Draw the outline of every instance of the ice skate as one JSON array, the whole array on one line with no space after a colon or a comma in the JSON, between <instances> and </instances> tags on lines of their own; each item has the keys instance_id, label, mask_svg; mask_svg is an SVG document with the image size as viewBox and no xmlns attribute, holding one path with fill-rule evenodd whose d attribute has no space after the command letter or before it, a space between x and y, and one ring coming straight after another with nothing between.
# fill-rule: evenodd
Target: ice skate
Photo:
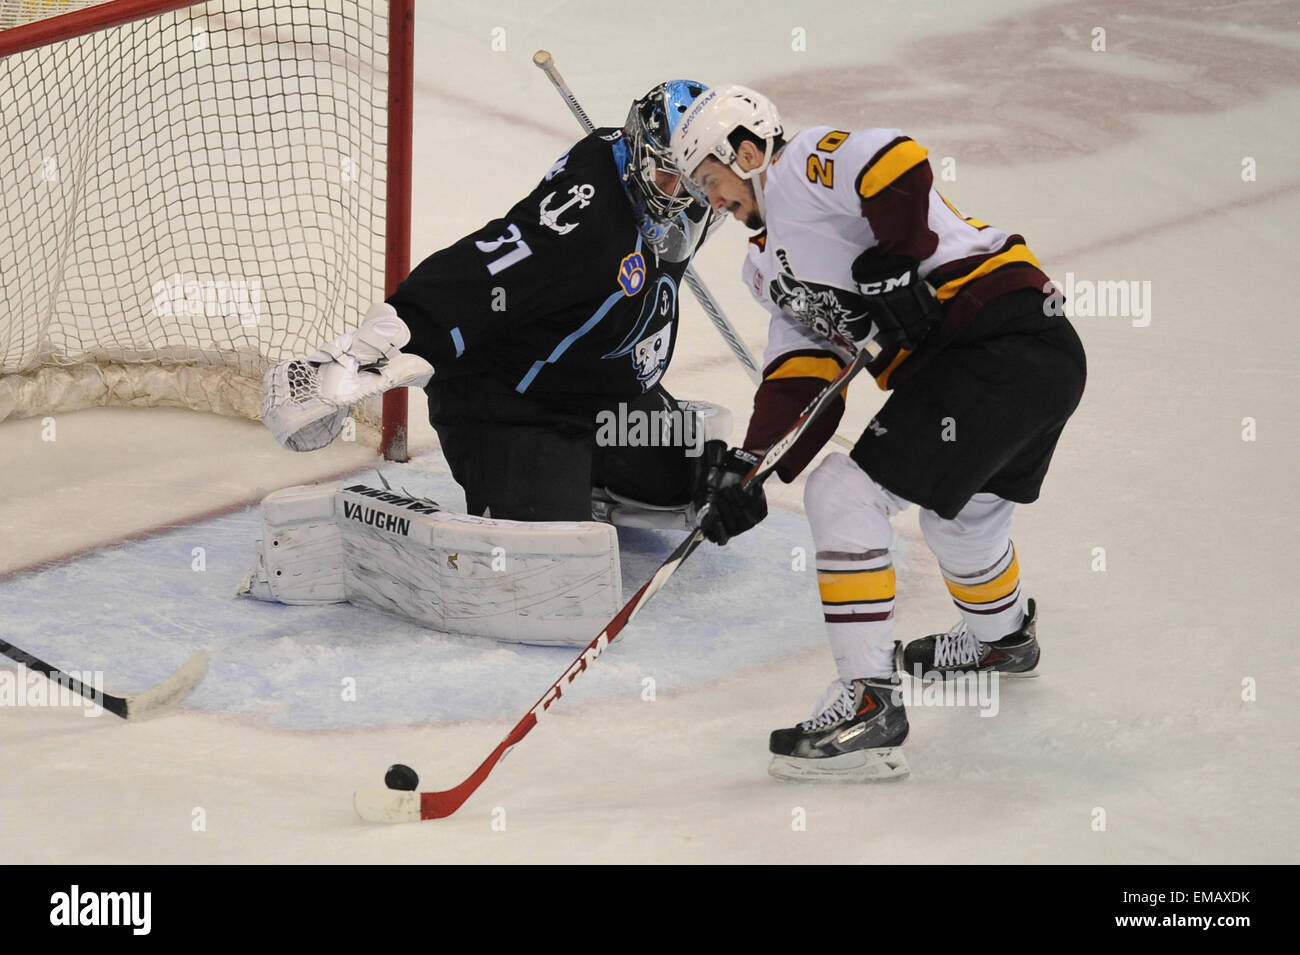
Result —
<instances>
[{"instance_id":1,"label":"ice skate","mask_svg":"<svg viewBox=\"0 0 1300 955\"><path fill-rule=\"evenodd\" d=\"M1035 677L1041 651L1036 636L1036 604L1029 598L1023 623L1017 631L994 642L980 642L970 633L964 622L956 625L946 633L927 636L910 642L903 652L900 669L918 679L948 679L970 672L996 672L1008 677Z\"/></svg>"},{"instance_id":2,"label":"ice skate","mask_svg":"<svg viewBox=\"0 0 1300 955\"><path fill-rule=\"evenodd\" d=\"M775 730L770 736L770 749L773 756L768 772L776 778L790 780L867 781L907 776L909 767L900 747L908 734L908 723L896 676L892 681L884 679L858 679L848 683L839 679L832 683L812 718L792 728Z\"/></svg>"}]
</instances>

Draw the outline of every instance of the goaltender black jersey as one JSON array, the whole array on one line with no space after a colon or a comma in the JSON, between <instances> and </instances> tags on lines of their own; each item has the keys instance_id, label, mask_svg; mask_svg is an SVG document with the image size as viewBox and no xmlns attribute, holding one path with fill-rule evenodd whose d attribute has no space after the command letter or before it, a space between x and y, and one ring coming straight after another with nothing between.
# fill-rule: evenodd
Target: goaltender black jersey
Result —
<instances>
[{"instance_id":1,"label":"goaltender black jersey","mask_svg":"<svg viewBox=\"0 0 1300 955\"><path fill-rule=\"evenodd\" d=\"M537 187L506 214L421 262L388 300L413 332L406 350L425 357L435 367L435 380L487 375L521 394L581 407L599 407L614 399L638 396L656 385L670 362L675 342L680 279L690 260L663 262L640 233L619 172L626 153L619 129L599 129L577 143L555 163ZM689 253L693 253L705 234L708 210L695 203L684 213L692 226Z\"/></svg>"}]
</instances>

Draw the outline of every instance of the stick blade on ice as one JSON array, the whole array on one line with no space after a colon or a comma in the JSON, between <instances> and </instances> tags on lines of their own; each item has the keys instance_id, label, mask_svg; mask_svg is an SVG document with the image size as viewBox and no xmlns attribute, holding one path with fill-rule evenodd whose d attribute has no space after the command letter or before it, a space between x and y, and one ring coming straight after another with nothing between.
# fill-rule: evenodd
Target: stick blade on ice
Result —
<instances>
[{"instance_id":1,"label":"stick blade on ice","mask_svg":"<svg viewBox=\"0 0 1300 955\"><path fill-rule=\"evenodd\" d=\"M146 719L165 711L187 698L205 677L208 667L208 654L200 648L181 667L160 683L134 696L125 699L126 719L133 721Z\"/></svg>"},{"instance_id":2,"label":"stick blade on ice","mask_svg":"<svg viewBox=\"0 0 1300 955\"><path fill-rule=\"evenodd\" d=\"M359 817L367 821L383 823L397 823L419 821L421 817L420 806L420 794L414 791L394 790L383 787L365 787L354 792L354 807Z\"/></svg>"},{"instance_id":3,"label":"stick blade on ice","mask_svg":"<svg viewBox=\"0 0 1300 955\"><path fill-rule=\"evenodd\" d=\"M530 713L469 778L450 790L419 792L376 787L367 787L354 792L354 807L359 816L369 822L396 823L442 818L452 815L473 793L486 778L492 768L531 727L536 725L536 720Z\"/></svg>"},{"instance_id":4,"label":"stick blade on ice","mask_svg":"<svg viewBox=\"0 0 1300 955\"><path fill-rule=\"evenodd\" d=\"M386 823L401 823L449 817L464 803L479 781L477 775L454 789L442 792L420 792L388 789L383 787L365 787L354 792L354 809L362 819L373 822Z\"/></svg>"}]
</instances>

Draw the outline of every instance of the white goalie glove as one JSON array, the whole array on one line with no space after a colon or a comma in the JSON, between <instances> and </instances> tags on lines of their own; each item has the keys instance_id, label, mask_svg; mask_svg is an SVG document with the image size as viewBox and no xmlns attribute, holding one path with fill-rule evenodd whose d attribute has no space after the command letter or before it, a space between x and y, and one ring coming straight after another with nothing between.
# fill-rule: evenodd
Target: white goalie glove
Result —
<instances>
[{"instance_id":1,"label":"white goalie glove","mask_svg":"<svg viewBox=\"0 0 1300 955\"><path fill-rule=\"evenodd\" d=\"M425 385L433 375L433 367L421 357L404 353L399 350L410 341L410 331L391 305L381 302L371 307L356 332L344 334L302 358L290 359L271 368L263 378L262 420L284 448L297 451L312 451L328 445L342 431L352 405L393 388Z\"/></svg>"}]
</instances>

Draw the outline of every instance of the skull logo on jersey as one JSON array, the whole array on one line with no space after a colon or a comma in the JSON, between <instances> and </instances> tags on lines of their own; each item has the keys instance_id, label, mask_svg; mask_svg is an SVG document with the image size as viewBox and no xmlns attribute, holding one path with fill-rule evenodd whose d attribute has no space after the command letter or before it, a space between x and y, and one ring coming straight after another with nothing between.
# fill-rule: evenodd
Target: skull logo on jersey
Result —
<instances>
[{"instance_id":1,"label":"skull logo on jersey","mask_svg":"<svg viewBox=\"0 0 1300 955\"><path fill-rule=\"evenodd\" d=\"M771 282L768 289L771 300L785 312L822 337L836 341L843 341L845 323L856 315L851 306L859 297L852 292L821 284L801 281L788 272L779 272Z\"/></svg>"},{"instance_id":2,"label":"skull logo on jersey","mask_svg":"<svg viewBox=\"0 0 1300 955\"><path fill-rule=\"evenodd\" d=\"M671 328L665 327L635 345L633 352L633 360L637 370L637 376L644 390L649 389L659 380L667 366L669 358L669 348L671 337Z\"/></svg>"},{"instance_id":3,"label":"skull logo on jersey","mask_svg":"<svg viewBox=\"0 0 1300 955\"><path fill-rule=\"evenodd\" d=\"M676 314L677 288L670 276L660 275L652 289L646 290L638 319L619 347L604 355L603 359L631 358L636 370L636 377L646 391L657 383L667 366L670 358Z\"/></svg>"}]
</instances>

